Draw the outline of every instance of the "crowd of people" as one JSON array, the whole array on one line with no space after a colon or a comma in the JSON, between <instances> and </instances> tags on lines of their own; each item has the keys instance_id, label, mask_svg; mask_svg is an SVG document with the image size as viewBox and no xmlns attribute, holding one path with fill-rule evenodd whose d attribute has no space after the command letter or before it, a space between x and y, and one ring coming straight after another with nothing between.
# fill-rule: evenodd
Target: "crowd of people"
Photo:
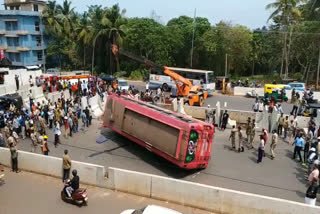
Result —
<instances>
[{"instance_id":1,"label":"crowd of people","mask_svg":"<svg viewBox=\"0 0 320 214\"><path fill-rule=\"evenodd\" d=\"M71 90L68 87L60 89L61 97L55 102L48 100L44 100L41 102L36 102L31 95L30 98L30 106L18 108L18 107L10 104L10 108L4 111L0 111L0 126L1 130L0 135L0 147L5 147L10 148L12 163L12 171L18 172L18 161L17 154L18 154L19 140L29 138L31 143L30 148L30 152L46 155L49 155L50 149L47 132L52 132L54 136L53 144L56 148L61 142L61 137L62 135L67 139L77 133L81 127L85 129L92 124L93 112L90 105L82 109L81 96L87 96L87 98L94 95L92 89L98 88L99 92L103 98L103 92L108 89L107 83L102 83L94 87L82 87L76 94L71 91L69 100L64 97L63 90Z\"/></svg>"},{"instance_id":2,"label":"crowd of people","mask_svg":"<svg viewBox=\"0 0 320 214\"><path fill-rule=\"evenodd\" d=\"M259 142L256 146L258 151L257 164L261 163L266 155L266 151L268 144L270 151L269 156L272 161L276 158L276 148L279 142L283 142L288 145L293 146L293 152L292 159L296 160L297 155L299 157L298 162L300 162L305 172L305 177L308 182L308 187L305 200L307 204L315 205L319 182L319 176L320 144L320 126L317 126L314 118L310 117L306 130L298 128L297 114L293 114L285 116L283 113L279 113L280 115L276 127L271 132L271 140L269 140L269 132L264 127L259 135ZM246 138L243 137L242 128L241 126L232 126L230 137L232 150L239 152L244 152L244 144L246 144L248 149L252 149L255 143L256 127L255 128L256 122L249 117L245 129ZM222 117L228 119L227 110ZM238 145L236 142L236 136L238 136ZM225 123L223 118L221 123ZM224 128L224 124L222 128Z\"/></svg>"}]
</instances>

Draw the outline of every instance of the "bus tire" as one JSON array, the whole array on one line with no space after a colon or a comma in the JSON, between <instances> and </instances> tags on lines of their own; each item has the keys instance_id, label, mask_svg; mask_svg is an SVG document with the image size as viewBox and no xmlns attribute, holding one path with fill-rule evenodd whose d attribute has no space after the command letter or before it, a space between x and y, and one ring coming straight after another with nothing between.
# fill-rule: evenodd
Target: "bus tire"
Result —
<instances>
[{"instance_id":1,"label":"bus tire","mask_svg":"<svg viewBox=\"0 0 320 214\"><path fill-rule=\"evenodd\" d=\"M168 84L164 83L162 86L162 90L166 92L170 91L169 90L169 88Z\"/></svg>"}]
</instances>

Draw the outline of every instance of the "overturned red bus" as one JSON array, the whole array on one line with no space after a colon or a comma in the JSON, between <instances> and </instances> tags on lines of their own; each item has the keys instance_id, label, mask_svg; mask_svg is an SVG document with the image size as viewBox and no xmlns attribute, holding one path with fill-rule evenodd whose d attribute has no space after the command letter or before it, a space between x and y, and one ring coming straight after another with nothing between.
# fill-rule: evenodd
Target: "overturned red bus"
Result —
<instances>
[{"instance_id":1,"label":"overturned red bus","mask_svg":"<svg viewBox=\"0 0 320 214\"><path fill-rule=\"evenodd\" d=\"M144 102L135 100L124 96L120 96L112 93L108 97L103 118L104 122L104 126L114 131L151 151L165 159L182 168L188 169L207 168L210 158L212 143L214 132L214 128L212 125L161 108Z\"/></svg>"}]
</instances>

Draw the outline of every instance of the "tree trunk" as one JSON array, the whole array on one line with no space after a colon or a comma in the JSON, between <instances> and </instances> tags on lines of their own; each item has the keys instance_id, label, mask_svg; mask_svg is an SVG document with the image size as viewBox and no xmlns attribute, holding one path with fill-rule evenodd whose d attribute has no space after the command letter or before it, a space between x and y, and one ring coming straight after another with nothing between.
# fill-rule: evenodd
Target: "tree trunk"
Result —
<instances>
[{"instance_id":1,"label":"tree trunk","mask_svg":"<svg viewBox=\"0 0 320 214\"><path fill-rule=\"evenodd\" d=\"M86 48L84 44L84 54L83 65L85 71L86 61Z\"/></svg>"},{"instance_id":2,"label":"tree trunk","mask_svg":"<svg viewBox=\"0 0 320 214\"><path fill-rule=\"evenodd\" d=\"M288 72L290 61L290 55L291 47L292 39L292 35L293 31L292 33L292 27L290 30L289 41L288 46L286 52L286 66L285 73L285 77L288 78L288 74L289 70Z\"/></svg>"},{"instance_id":3,"label":"tree trunk","mask_svg":"<svg viewBox=\"0 0 320 214\"><path fill-rule=\"evenodd\" d=\"M91 75L93 75L94 66L95 58L95 43L97 42L94 42L94 44L92 52L92 62Z\"/></svg>"},{"instance_id":4,"label":"tree trunk","mask_svg":"<svg viewBox=\"0 0 320 214\"><path fill-rule=\"evenodd\" d=\"M255 63L253 59L252 68L252 78L254 75Z\"/></svg>"},{"instance_id":5,"label":"tree trunk","mask_svg":"<svg viewBox=\"0 0 320 214\"><path fill-rule=\"evenodd\" d=\"M284 61L285 51L285 47L283 47L282 55L281 60L281 64L280 77L282 78L283 73Z\"/></svg>"}]
</instances>

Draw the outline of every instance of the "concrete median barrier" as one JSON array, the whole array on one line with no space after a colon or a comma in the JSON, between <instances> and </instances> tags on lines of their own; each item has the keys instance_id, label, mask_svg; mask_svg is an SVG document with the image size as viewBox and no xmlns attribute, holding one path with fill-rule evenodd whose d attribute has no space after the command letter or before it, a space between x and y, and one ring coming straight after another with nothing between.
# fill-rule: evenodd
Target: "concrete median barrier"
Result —
<instances>
[{"instance_id":1,"label":"concrete median barrier","mask_svg":"<svg viewBox=\"0 0 320 214\"><path fill-rule=\"evenodd\" d=\"M150 175L143 173L135 172L127 170L112 168L108 168L108 188L133 194L142 196L151 197L151 175Z\"/></svg>"},{"instance_id":2,"label":"concrete median barrier","mask_svg":"<svg viewBox=\"0 0 320 214\"><path fill-rule=\"evenodd\" d=\"M28 152L18 151L18 165L19 169L23 169L24 170L38 173L47 175L62 178L62 159L54 157L41 155L41 154L30 153ZM102 186L106 183L104 179L105 171L104 166L95 165L76 161L72 161L72 166L71 170L76 169L81 178L81 182L93 185ZM0 163L7 166L11 167L10 151L6 148L0 148Z\"/></svg>"},{"instance_id":3,"label":"concrete median barrier","mask_svg":"<svg viewBox=\"0 0 320 214\"><path fill-rule=\"evenodd\" d=\"M6 94L12 94L16 93L16 85L5 85Z\"/></svg>"},{"instance_id":4,"label":"concrete median barrier","mask_svg":"<svg viewBox=\"0 0 320 214\"><path fill-rule=\"evenodd\" d=\"M221 188L201 184L175 179L143 173L136 172L114 168L109 168L108 171L109 172L108 187L115 190L122 191L166 201L207 210L215 213L226 214L294 214L301 213L315 214L320 212L320 207L312 207L305 204L286 200L269 197L253 194Z\"/></svg>"},{"instance_id":5,"label":"concrete median barrier","mask_svg":"<svg viewBox=\"0 0 320 214\"><path fill-rule=\"evenodd\" d=\"M249 91L250 93L254 90L255 90L259 97L260 96L264 96L264 88L257 88L241 87L235 87L234 90L234 95L237 96L246 96Z\"/></svg>"},{"instance_id":6,"label":"concrete median barrier","mask_svg":"<svg viewBox=\"0 0 320 214\"><path fill-rule=\"evenodd\" d=\"M84 97L81 97L81 105L82 109L85 109L88 105L88 100L86 96L82 96Z\"/></svg>"},{"instance_id":7,"label":"concrete median barrier","mask_svg":"<svg viewBox=\"0 0 320 214\"><path fill-rule=\"evenodd\" d=\"M6 89L4 85L3 85L1 86L0 87L0 96L2 96L6 94Z\"/></svg>"},{"instance_id":8,"label":"concrete median barrier","mask_svg":"<svg viewBox=\"0 0 320 214\"><path fill-rule=\"evenodd\" d=\"M41 87L34 87L31 89L35 104L36 103L42 103L42 101L46 101L45 102L47 101L43 93L43 88Z\"/></svg>"},{"instance_id":9,"label":"concrete median barrier","mask_svg":"<svg viewBox=\"0 0 320 214\"><path fill-rule=\"evenodd\" d=\"M101 108L100 109L99 101L100 97L98 95L94 95L96 96L90 98L89 101L89 105L90 105L93 112L95 118L97 118L101 116L102 116L103 112Z\"/></svg>"}]
</instances>

